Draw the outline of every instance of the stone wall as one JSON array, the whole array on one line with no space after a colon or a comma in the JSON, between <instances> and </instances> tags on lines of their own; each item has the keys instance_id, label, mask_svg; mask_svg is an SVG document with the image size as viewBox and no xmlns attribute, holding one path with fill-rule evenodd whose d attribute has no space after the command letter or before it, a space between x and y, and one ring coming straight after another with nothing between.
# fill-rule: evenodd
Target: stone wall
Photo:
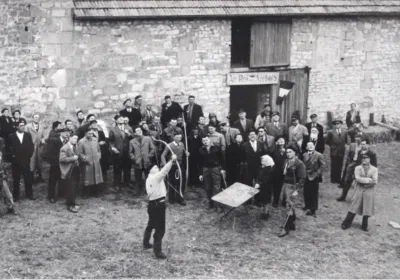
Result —
<instances>
[{"instance_id":1,"label":"stone wall","mask_svg":"<svg viewBox=\"0 0 400 280\"><path fill-rule=\"evenodd\" d=\"M18 0L3 0L4 4L0 4L0 22L2 27L0 35L0 104L15 108L21 108L24 116L29 118L33 112L41 112L48 122L73 116L77 107L89 113L95 113L104 118L112 117L121 107L124 99L141 94L147 102L159 107L165 95L169 95L182 104L187 102L187 96L191 94L197 96L198 103L203 104L205 113L213 111L221 117L227 116L229 111L229 89L226 85L226 76L230 68L230 53L231 31L230 21L218 20L141 21L101 21L81 22L72 20L71 11L73 5L71 0L34 1Z\"/></svg>"},{"instance_id":2,"label":"stone wall","mask_svg":"<svg viewBox=\"0 0 400 280\"><path fill-rule=\"evenodd\" d=\"M375 119L380 121L383 113L389 122L399 118L398 109L400 105L400 95L398 87L398 80L400 76L400 19L392 18L358 17L360 18L334 18L294 19L291 55L291 67L298 67L308 66L312 68L310 79L309 96L309 114L315 112L319 114L322 122L326 122L326 111L332 111L335 116L340 116L343 120L351 102L356 102L359 106L363 123L368 125L369 113L375 113Z\"/></svg>"}]
</instances>

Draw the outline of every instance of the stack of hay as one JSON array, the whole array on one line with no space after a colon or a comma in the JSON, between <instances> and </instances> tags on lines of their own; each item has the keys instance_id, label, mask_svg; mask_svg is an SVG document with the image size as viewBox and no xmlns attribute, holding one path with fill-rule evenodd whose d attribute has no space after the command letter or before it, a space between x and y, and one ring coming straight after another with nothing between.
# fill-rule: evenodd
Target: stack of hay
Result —
<instances>
[{"instance_id":1,"label":"stack of hay","mask_svg":"<svg viewBox=\"0 0 400 280\"><path fill-rule=\"evenodd\" d=\"M396 138L396 132L387 128L376 125L377 126L368 126L370 127L363 129L363 133L367 134L372 144L373 143L380 143L391 142L395 140Z\"/></svg>"}]
</instances>

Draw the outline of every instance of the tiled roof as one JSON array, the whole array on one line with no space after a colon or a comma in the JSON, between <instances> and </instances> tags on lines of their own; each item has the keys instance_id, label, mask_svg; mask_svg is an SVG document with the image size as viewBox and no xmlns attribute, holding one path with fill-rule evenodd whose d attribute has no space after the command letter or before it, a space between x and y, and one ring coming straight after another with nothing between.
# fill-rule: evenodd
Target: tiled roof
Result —
<instances>
[{"instance_id":1,"label":"tiled roof","mask_svg":"<svg viewBox=\"0 0 400 280\"><path fill-rule=\"evenodd\" d=\"M146 1L124 0L74 0L74 18L144 18L167 17L221 17L244 16L256 16L273 15L277 16L312 15L372 15L387 14L400 15L400 0L211 0L150 0Z\"/></svg>"}]
</instances>

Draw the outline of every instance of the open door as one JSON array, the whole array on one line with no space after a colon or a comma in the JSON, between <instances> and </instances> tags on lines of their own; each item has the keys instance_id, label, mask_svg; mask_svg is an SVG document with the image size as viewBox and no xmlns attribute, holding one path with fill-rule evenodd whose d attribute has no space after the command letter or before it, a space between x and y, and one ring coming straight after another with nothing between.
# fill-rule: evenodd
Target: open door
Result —
<instances>
[{"instance_id":1,"label":"open door","mask_svg":"<svg viewBox=\"0 0 400 280\"><path fill-rule=\"evenodd\" d=\"M309 79L310 69L309 67L301 69L294 69L284 70L280 71L280 81L290 81L295 83L293 87L287 96L283 100L280 104L277 104L278 97L279 93L279 83L272 92L271 101L273 110L280 112L281 117L281 121L288 124L291 122L291 115L296 111L300 111L301 123L306 123L308 118L308 97Z\"/></svg>"}]
</instances>

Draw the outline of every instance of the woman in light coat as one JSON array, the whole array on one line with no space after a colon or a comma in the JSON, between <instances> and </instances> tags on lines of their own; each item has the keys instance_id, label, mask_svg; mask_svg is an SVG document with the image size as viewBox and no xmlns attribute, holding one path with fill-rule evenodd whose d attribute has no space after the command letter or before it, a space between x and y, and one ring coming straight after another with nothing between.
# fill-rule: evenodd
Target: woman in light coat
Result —
<instances>
[{"instance_id":1,"label":"woman in light coat","mask_svg":"<svg viewBox=\"0 0 400 280\"><path fill-rule=\"evenodd\" d=\"M362 164L356 167L354 172L355 178L355 190L352 204L346 217L342 224L342 229L346 229L350 227L356 214L363 216L362 221L361 229L368 232L368 217L372 216L374 211L375 185L378 179L378 169L370 164L370 158L368 154L364 154L362 157Z\"/></svg>"}]
</instances>

